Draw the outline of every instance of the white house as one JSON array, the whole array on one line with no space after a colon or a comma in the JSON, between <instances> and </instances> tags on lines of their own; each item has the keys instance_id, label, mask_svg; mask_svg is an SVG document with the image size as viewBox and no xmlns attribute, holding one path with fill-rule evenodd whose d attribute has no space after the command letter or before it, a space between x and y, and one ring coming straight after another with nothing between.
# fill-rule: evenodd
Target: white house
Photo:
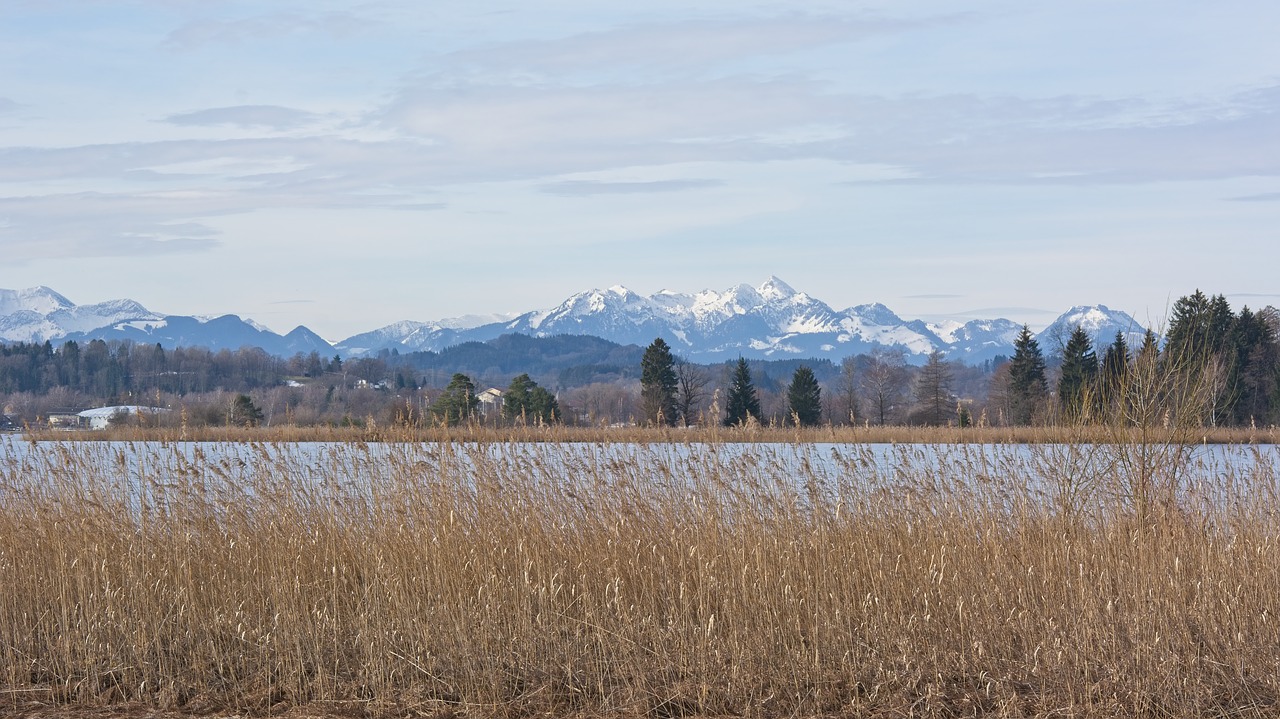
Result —
<instances>
[{"instance_id":1,"label":"white house","mask_svg":"<svg viewBox=\"0 0 1280 719\"><path fill-rule=\"evenodd\" d=\"M501 413L503 405L503 391L496 388L491 387L477 394L477 399L479 402L477 409L479 414L483 417L487 417L496 414Z\"/></svg>"}]
</instances>

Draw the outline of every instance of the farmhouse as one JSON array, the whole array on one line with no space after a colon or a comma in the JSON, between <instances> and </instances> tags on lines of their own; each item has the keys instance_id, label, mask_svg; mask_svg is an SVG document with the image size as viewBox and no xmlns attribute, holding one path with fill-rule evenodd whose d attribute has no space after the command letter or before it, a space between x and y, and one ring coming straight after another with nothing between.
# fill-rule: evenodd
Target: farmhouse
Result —
<instances>
[{"instance_id":1,"label":"farmhouse","mask_svg":"<svg viewBox=\"0 0 1280 719\"><path fill-rule=\"evenodd\" d=\"M483 417L495 416L501 413L503 405L503 390L491 387L479 393L476 397L479 403L478 408L479 414Z\"/></svg>"}]
</instances>

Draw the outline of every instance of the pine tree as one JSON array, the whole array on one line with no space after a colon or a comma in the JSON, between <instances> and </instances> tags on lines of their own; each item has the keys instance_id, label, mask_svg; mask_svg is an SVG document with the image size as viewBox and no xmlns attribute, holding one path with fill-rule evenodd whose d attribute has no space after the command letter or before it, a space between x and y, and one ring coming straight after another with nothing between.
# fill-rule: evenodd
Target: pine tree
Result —
<instances>
[{"instance_id":1,"label":"pine tree","mask_svg":"<svg viewBox=\"0 0 1280 719\"><path fill-rule=\"evenodd\" d=\"M457 424L470 419L474 415L479 403L472 380L465 374L455 373L444 391L432 405L431 410L438 420L447 425Z\"/></svg>"},{"instance_id":2,"label":"pine tree","mask_svg":"<svg viewBox=\"0 0 1280 719\"><path fill-rule=\"evenodd\" d=\"M790 415L802 427L818 425L821 419L821 389L811 369L802 365L796 369L787 391Z\"/></svg>"},{"instance_id":3,"label":"pine tree","mask_svg":"<svg viewBox=\"0 0 1280 719\"><path fill-rule=\"evenodd\" d=\"M1011 421L1015 424L1026 424L1030 423L1048 391L1045 362L1038 343L1031 334L1028 326L1024 325L1015 343L1015 353L1009 364L1009 386L1011 409Z\"/></svg>"},{"instance_id":4,"label":"pine tree","mask_svg":"<svg viewBox=\"0 0 1280 719\"><path fill-rule=\"evenodd\" d=\"M675 369L675 362L669 347L663 339L657 338L646 349L641 362L641 403L645 421L650 424L665 425L674 425L678 418L677 399L678 381Z\"/></svg>"},{"instance_id":5,"label":"pine tree","mask_svg":"<svg viewBox=\"0 0 1280 719\"><path fill-rule=\"evenodd\" d=\"M1170 370L1199 372L1205 367L1209 360L1222 354L1228 347L1235 317L1224 297L1220 295L1210 298L1197 289L1192 295L1181 297L1174 303L1164 349L1165 366Z\"/></svg>"},{"instance_id":6,"label":"pine tree","mask_svg":"<svg viewBox=\"0 0 1280 719\"><path fill-rule=\"evenodd\" d=\"M1273 398L1276 388L1276 378L1280 376L1280 352L1275 333L1263 313L1254 313L1244 306L1233 325L1230 341L1229 407L1232 421L1238 425L1269 423L1273 415Z\"/></svg>"},{"instance_id":7,"label":"pine tree","mask_svg":"<svg viewBox=\"0 0 1280 719\"><path fill-rule=\"evenodd\" d=\"M1072 332L1064 349L1061 371L1058 388L1060 406L1068 419L1080 418L1086 407L1086 401L1095 384L1098 373L1098 362L1089 337L1082 327L1078 326Z\"/></svg>"},{"instance_id":8,"label":"pine tree","mask_svg":"<svg viewBox=\"0 0 1280 719\"><path fill-rule=\"evenodd\" d=\"M503 396L503 417L508 421L514 421L522 419L532 419L527 416L530 390L537 384L526 374L521 374L513 378Z\"/></svg>"},{"instance_id":9,"label":"pine tree","mask_svg":"<svg viewBox=\"0 0 1280 719\"><path fill-rule=\"evenodd\" d=\"M1159 359L1161 355L1159 339L1153 330L1147 329L1143 338L1143 342L1136 355L1135 360L1141 358L1145 361L1149 362Z\"/></svg>"},{"instance_id":10,"label":"pine tree","mask_svg":"<svg viewBox=\"0 0 1280 719\"><path fill-rule=\"evenodd\" d=\"M522 421L530 423L547 424L557 421L561 417L558 402L553 395L526 374L521 374L513 379L503 397L503 416L508 421Z\"/></svg>"},{"instance_id":11,"label":"pine tree","mask_svg":"<svg viewBox=\"0 0 1280 719\"><path fill-rule=\"evenodd\" d=\"M1106 349L1100 368L1099 389L1103 406L1113 408L1123 389L1127 378L1130 360L1128 346L1123 332L1117 331L1114 342Z\"/></svg>"},{"instance_id":12,"label":"pine tree","mask_svg":"<svg viewBox=\"0 0 1280 719\"><path fill-rule=\"evenodd\" d=\"M740 357L733 373L727 397L727 415L724 421L724 426L735 426L746 423L751 416L758 422L761 415L761 410L759 401L746 360Z\"/></svg>"},{"instance_id":13,"label":"pine tree","mask_svg":"<svg viewBox=\"0 0 1280 719\"><path fill-rule=\"evenodd\" d=\"M934 350L930 355L925 365L921 368L916 377L915 398L919 408L914 419L930 425L946 425L954 410L951 389L951 383L953 379L953 372L940 350Z\"/></svg>"},{"instance_id":14,"label":"pine tree","mask_svg":"<svg viewBox=\"0 0 1280 719\"><path fill-rule=\"evenodd\" d=\"M257 407L249 396L240 393L233 401L228 418L228 424L236 426L254 427L265 418L261 409Z\"/></svg>"},{"instance_id":15,"label":"pine tree","mask_svg":"<svg viewBox=\"0 0 1280 719\"><path fill-rule=\"evenodd\" d=\"M534 417L542 424L549 424L560 421L561 413L557 398L544 387L535 385L529 394L528 415Z\"/></svg>"}]
</instances>

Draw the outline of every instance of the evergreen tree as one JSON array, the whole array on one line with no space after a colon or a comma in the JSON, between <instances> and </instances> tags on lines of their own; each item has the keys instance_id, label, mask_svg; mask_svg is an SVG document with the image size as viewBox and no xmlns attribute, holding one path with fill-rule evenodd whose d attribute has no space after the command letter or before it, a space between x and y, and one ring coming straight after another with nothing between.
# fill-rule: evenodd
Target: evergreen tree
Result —
<instances>
[{"instance_id":1,"label":"evergreen tree","mask_svg":"<svg viewBox=\"0 0 1280 719\"><path fill-rule=\"evenodd\" d=\"M821 390L812 370L802 365L795 370L792 380L787 390L790 416L802 427L815 426L819 424L821 417Z\"/></svg>"},{"instance_id":2,"label":"evergreen tree","mask_svg":"<svg viewBox=\"0 0 1280 719\"><path fill-rule=\"evenodd\" d=\"M1082 327L1078 326L1072 332L1064 349L1058 391L1060 406L1068 419L1080 418L1086 407L1086 401L1096 382L1098 371L1098 362L1089 337Z\"/></svg>"},{"instance_id":3,"label":"evergreen tree","mask_svg":"<svg viewBox=\"0 0 1280 719\"><path fill-rule=\"evenodd\" d=\"M1159 339L1153 330L1147 329L1144 335L1143 342L1134 359L1136 360L1140 358L1147 362L1159 359L1161 354Z\"/></svg>"},{"instance_id":4,"label":"evergreen tree","mask_svg":"<svg viewBox=\"0 0 1280 719\"><path fill-rule=\"evenodd\" d=\"M529 400L528 404L529 416L536 417L541 424L548 424L558 422L561 418L561 413L557 398L549 391L543 387L535 385L529 394Z\"/></svg>"},{"instance_id":5,"label":"evergreen tree","mask_svg":"<svg viewBox=\"0 0 1280 719\"><path fill-rule=\"evenodd\" d=\"M233 401L228 416L228 425L251 427L257 426L264 418L262 410L255 405L250 397L240 393Z\"/></svg>"},{"instance_id":6,"label":"evergreen tree","mask_svg":"<svg viewBox=\"0 0 1280 719\"><path fill-rule=\"evenodd\" d=\"M657 338L646 349L641 362L641 403L645 421L650 424L674 425L678 418L677 399L678 382L674 358L667 343L662 338Z\"/></svg>"},{"instance_id":7,"label":"evergreen tree","mask_svg":"<svg viewBox=\"0 0 1280 719\"><path fill-rule=\"evenodd\" d=\"M1120 395L1127 380L1130 359L1128 346L1123 332L1117 331L1115 339L1105 352L1100 369L1099 387L1100 397L1103 405L1109 408L1113 408Z\"/></svg>"},{"instance_id":8,"label":"evergreen tree","mask_svg":"<svg viewBox=\"0 0 1280 719\"><path fill-rule=\"evenodd\" d=\"M1234 324L1230 338L1229 407L1231 420L1238 425L1269 423L1274 415L1273 398L1276 392L1276 381L1280 374L1280 348L1274 331L1262 313L1254 313L1244 306Z\"/></svg>"},{"instance_id":9,"label":"evergreen tree","mask_svg":"<svg viewBox=\"0 0 1280 719\"><path fill-rule=\"evenodd\" d=\"M731 379L727 397L725 426L735 426L746 423L749 417L753 417L759 422L761 415L761 409L757 393L752 380L749 368L745 359L739 358Z\"/></svg>"},{"instance_id":10,"label":"evergreen tree","mask_svg":"<svg viewBox=\"0 0 1280 719\"><path fill-rule=\"evenodd\" d=\"M1230 420L1238 386L1240 356L1233 346L1233 334L1237 319L1223 295L1207 297L1199 290L1180 299L1174 304L1161 366L1166 375L1173 373L1177 375L1179 385L1189 387L1204 384L1212 394L1211 403L1210 423L1216 425L1221 420Z\"/></svg>"},{"instance_id":11,"label":"evergreen tree","mask_svg":"<svg viewBox=\"0 0 1280 719\"><path fill-rule=\"evenodd\" d=\"M533 421L533 418L528 416L530 390L537 385L527 374L520 374L513 379L503 395L503 407L502 411L504 419L511 421L522 420Z\"/></svg>"},{"instance_id":12,"label":"evergreen tree","mask_svg":"<svg viewBox=\"0 0 1280 719\"><path fill-rule=\"evenodd\" d=\"M557 399L547 390L539 385L526 374L522 374L513 379L503 398L503 416L509 421L521 421L540 424L550 424L560 419L560 410Z\"/></svg>"},{"instance_id":13,"label":"evergreen tree","mask_svg":"<svg viewBox=\"0 0 1280 719\"><path fill-rule=\"evenodd\" d=\"M1192 295L1181 297L1174 303L1164 349L1165 366L1171 370L1200 372L1210 359L1220 355L1227 349L1235 317L1224 297L1220 295L1210 298L1197 289Z\"/></svg>"},{"instance_id":14,"label":"evergreen tree","mask_svg":"<svg viewBox=\"0 0 1280 719\"><path fill-rule=\"evenodd\" d=\"M1048 391L1045 362L1038 343L1031 334L1028 326L1024 325L1015 343L1015 353L1009 364L1009 383L1011 422L1015 424L1026 424L1030 423Z\"/></svg>"},{"instance_id":15,"label":"evergreen tree","mask_svg":"<svg viewBox=\"0 0 1280 719\"><path fill-rule=\"evenodd\" d=\"M455 373L444 391L432 405L431 411L439 421L447 425L457 424L470 419L474 415L479 403L474 384L466 374Z\"/></svg>"},{"instance_id":16,"label":"evergreen tree","mask_svg":"<svg viewBox=\"0 0 1280 719\"><path fill-rule=\"evenodd\" d=\"M942 425L947 423L953 412L951 385L953 378L953 372L940 350L934 350L930 355L925 365L921 368L916 377L915 398L919 408L912 419L931 425Z\"/></svg>"}]
</instances>

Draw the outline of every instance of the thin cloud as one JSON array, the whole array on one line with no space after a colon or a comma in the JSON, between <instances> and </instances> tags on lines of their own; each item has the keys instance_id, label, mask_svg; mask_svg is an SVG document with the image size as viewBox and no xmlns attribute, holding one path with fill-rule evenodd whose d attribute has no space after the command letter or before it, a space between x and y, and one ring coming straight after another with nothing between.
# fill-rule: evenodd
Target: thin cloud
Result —
<instances>
[{"instance_id":1,"label":"thin cloud","mask_svg":"<svg viewBox=\"0 0 1280 719\"><path fill-rule=\"evenodd\" d=\"M905 19L866 14L846 16L805 15L637 24L550 40L518 41L451 53L441 58L440 78L451 75L477 77L489 72L495 79L510 71L557 76L584 72L593 73L603 70L667 69L704 67L743 58L775 55L964 21L973 17L969 12L919 19Z\"/></svg>"},{"instance_id":2,"label":"thin cloud","mask_svg":"<svg viewBox=\"0 0 1280 719\"><path fill-rule=\"evenodd\" d=\"M164 121L171 124L183 126L207 126L230 125L246 128L257 127L264 127L277 130L289 130L315 123L319 116L309 112L286 107L271 105L245 105L227 107L213 108L168 116Z\"/></svg>"},{"instance_id":3,"label":"thin cloud","mask_svg":"<svg viewBox=\"0 0 1280 719\"><path fill-rule=\"evenodd\" d=\"M1012 307L990 307L980 308L958 313L955 313L951 316L960 317L991 317L1006 314L1031 315L1052 315L1056 316L1061 313L1055 311L1037 308L1010 306Z\"/></svg>"},{"instance_id":4,"label":"thin cloud","mask_svg":"<svg viewBox=\"0 0 1280 719\"><path fill-rule=\"evenodd\" d=\"M633 194L671 192L718 187L726 185L725 181L712 179L687 179L683 180L668 180L637 182L569 181L547 184L538 188L540 192L564 196L588 196L606 194Z\"/></svg>"},{"instance_id":5,"label":"thin cloud","mask_svg":"<svg viewBox=\"0 0 1280 719\"><path fill-rule=\"evenodd\" d=\"M1271 202L1280 201L1280 192L1274 192L1270 193L1266 193L1226 198L1227 201L1240 202Z\"/></svg>"},{"instance_id":6,"label":"thin cloud","mask_svg":"<svg viewBox=\"0 0 1280 719\"><path fill-rule=\"evenodd\" d=\"M902 297L905 299L959 299L964 297L967 295L955 294L918 294L914 295L906 295Z\"/></svg>"},{"instance_id":7,"label":"thin cloud","mask_svg":"<svg viewBox=\"0 0 1280 719\"><path fill-rule=\"evenodd\" d=\"M13 112L18 110L21 106L19 103L9 98L4 97L0 97L0 113Z\"/></svg>"},{"instance_id":8,"label":"thin cloud","mask_svg":"<svg viewBox=\"0 0 1280 719\"><path fill-rule=\"evenodd\" d=\"M322 14L284 13L266 14L232 20L204 19L188 23L170 33L163 44L167 48L175 50L193 50L207 45L238 44L250 41L277 38L290 35L318 33L335 38L345 38L362 31L374 24L367 19L351 14L331 12Z\"/></svg>"}]
</instances>

